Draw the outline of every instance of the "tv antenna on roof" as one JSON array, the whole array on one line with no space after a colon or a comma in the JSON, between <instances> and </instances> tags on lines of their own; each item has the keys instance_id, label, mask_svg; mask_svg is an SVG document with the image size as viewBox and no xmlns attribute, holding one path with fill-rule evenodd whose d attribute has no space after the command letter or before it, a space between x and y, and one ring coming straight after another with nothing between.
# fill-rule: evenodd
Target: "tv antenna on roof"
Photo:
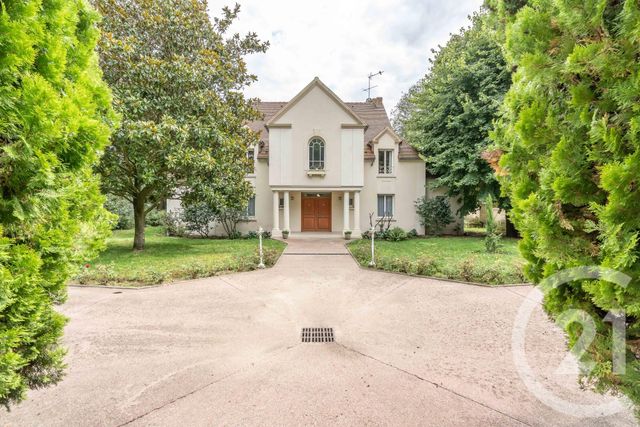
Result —
<instances>
[{"instance_id":1,"label":"tv antenna on roof","mask_svg":"<svg viewBox=\"0 0 640 427\"><path fill-rule=\"evenodd\" d=\"M367 100L371 99L371 89L378 87L376 86L371 86L371 81L373 77L380 75L382 75L384 71L379 71L376 73L370 73L368 76L368 87L367 89L363 89L363 91L368 93Z\"/></svg>"}]
</instances>

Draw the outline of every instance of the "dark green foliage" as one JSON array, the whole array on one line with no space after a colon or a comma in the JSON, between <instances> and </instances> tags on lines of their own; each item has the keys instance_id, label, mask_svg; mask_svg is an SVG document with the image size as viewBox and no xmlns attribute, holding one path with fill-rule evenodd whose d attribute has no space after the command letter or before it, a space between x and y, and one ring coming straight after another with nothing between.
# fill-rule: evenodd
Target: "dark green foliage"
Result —
<instances>
[{"instance_id":1,"label":"dark green foliage","mask_svg":"<svg viewBox=\"0 0 640 427\"><path fill-rule=\"evenodd\" d=\"M409 99L404 98L399 107L401 111L396 116L403 122L396 125L410 144L425 157L428 171L437 178L434 185L446 187L449 195L461 200L461 206L457 214L462 216L475 211L486 193L499 196L499 187L491 167L481 156L490 144L489 132L503 98L510 85L510 75L499 44L489 26L483 24L482 15L475 15L472 21L472 26L451 37L447 44L436 52L429 73L411 89Z\"/></svg>"},{"instance_id":2,"label":"dark green foliage","mask_svg":"<svg viewBox=\"0 0 640 427\"><path fill-rule=\"evenodd\" d=\"M395 227L390 229L386 232L386 237L385 235L386 240L393 241L402 241L407 239L407 234L402 228L398 227Z\"/></svg>"},{"instance_id":3,"label":"dark green foliage","mask_svg":"<svg viewBox=\"0 0 640 427\"><path fill-rule=\"evenodd\" d=\"M258 239L258 233L259 232L251 230L253 231L249 231L244 237L247 239ZM262 235L263 239L270 239L271 237L271 232L267 231L263 231Z\"/></svg>"},{"instance_id":4,"label":"dark green foliage","mask_svg":"<svg viewBox=\"0 0 640 427\"><path fill-rule=\"evenodd\" d=\"M215 224L217 214L216 210L212 208L206 203L201 202L190 204L185 206L181 214L181 220L183 223L186 230L190 232L199 234L202 237L208 237Z\"/></svg>"},{"instance_id":5,"label":"dark green foliage","mask_svg":"<svg viewBox=\"0 0 640 427\"><path fill-rule=\"evenodd\" d=\"M239 5L232 10L224 7L221 18L210 21L205 0L94 0L103 15L103 36L100 43L100 62L107 81L113 89L115 106L123 115L122 127L113 135L112 144L100 166L106 192L126 198L133 204L135 227L134 248L139 250L144 248L144 228L146 214L179 188L183 189L181 196L185 203L205 201L213 207L242 209L251 194L251 186L243 179L250 167L246 154L249 147L257 143L257 135L245 126L246 122L258 117L251 100L245 98L242 91L257 78L246 69L245 55L265 51L268 45L259 41L253 32L243 37L227 34L238 15Z\"/></svg>"},{"instance_id":6,"label":"dark green foliage","mask_svg":"<svg viewBox=\"0 0 640 427\"><path fill-rule=\"evenodd\" d=\"M146 224L151 227L155 227L162 226L166 225L166 211L156 208L148 212L146 219Z\"/></svg>"},{"instance_id":7,"label":"dark green foliage","mask_svg":"<svg viewBox=\"0 0 640 427\"><path fill-rule=\"evenodd\" d=\"M102 81L94 50L99 33L96 27L98 16L85 1L1 0L0 5L0 190L2 194L0 201L0 403L7 406L23 399L27 389L43 387L58 382L62 376L64 350L58 345L66 319L54 310L53 305L66 299L65 283L75 273L85 257L95 256L109 233L112 216L103 208L104 200L99 191L99 183L92 171L109 139L109 128L114 119L109 91Z\"/></svg>"},{"instance_id":8,"label":"dark green foliage","mask_svg":"<svg viewBox=\"0 0 640 427\"><path fill-rule=\"evenodd\" d=\"M433 198L421 197L416 203L416 210L422 224L425 228L426 234L439 234L446 226L454 221L451 210L448 198L444 196L437 196Z\"/></svg>"},{"instance_id":9,"label":"dark green foliage","mask_svg":"<svg viewBox=\"0 0 640 427\"><path fill-rule=\"evenodd\" d=\"M117 196L107 195L107 199L105 203L105 208L110 212L117 215L117 220L114 225L114 229L119 230L124 230L133 228L133 211L132 204L125 199Z\"/></svg>"},{"instance_id":10,"label":"dark green foliage","mask_svg":"<svg viewBox=\"0 0 640 427\"><path fill-rule=\"evenodd\" d=\"M586 310L596 322L597 336L587 352L597 367L585 378L600 391L612 390L624 392L636 405L640 404L640 254L640 78L640 7L637 0L613 1L594 1L538 0L520 10L507 30L506 49L509 59L517 68L513 85L505 99L504 114L496 129L494 139L503 153L500 163L503 189L513 204L512 220L522 234L521 251L528 261L527 276L536 283L560 270L577 266L599 265L621 271L633 278L626 288L604 281L581 281L562 285L546 295L545 308L554 317L571 308ZM603 315L613 309L625 309L627 318L627 365L625 375L613 373L611 367L612 334L610 324L603 322ZM567 329L570 345L579 338L579 328L570 325Z\"/></svg>"},{"instance_id":11,"label":"dark green foliage","mask_svg":"<svg viewBox=\"0 0 640 427\"><path fill-rule=\"evenodd\" d=\"M494 209L493 199L490 194L485 199L485 206L487 213L486 223L485 228L486 232L485 241L485 245L487 252L491 253L495 253L499 249L500 241L502 236L498 229L498 226L495 220L494 215L493 209Z\"/></svg>"}]
</instances>

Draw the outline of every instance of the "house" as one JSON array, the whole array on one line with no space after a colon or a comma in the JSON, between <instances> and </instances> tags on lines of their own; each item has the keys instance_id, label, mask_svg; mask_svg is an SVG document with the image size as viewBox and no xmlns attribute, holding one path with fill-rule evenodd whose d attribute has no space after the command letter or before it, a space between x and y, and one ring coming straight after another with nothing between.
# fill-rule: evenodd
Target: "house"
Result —
<instances>
[{"instance_id":1,"label":"house","mask_svg":"<svg viewBox=\"0 0 640 427\"><path fill-rule=\"evenodd\" d=\"M421 234L424 230L415 209L415 201L425 195L426 183L425 165L416 151L399 137L392 129L381 98L370 99L365 102L344 102L317 77L288 102L260 102L257 107L264 117L248 125L260 134L260 143L248 153L254 164L253 173L246 176L256 191L248 204L247 219L238 226L243 233L262 227L278 237L287 229L291 234L321 232L343 233L350 230L353 237L358 237L382 216L392 216L392 225L408 230L415 229ZM179 200L168 200L168 210L179 209Z\"/></svg>"}]
</instances>

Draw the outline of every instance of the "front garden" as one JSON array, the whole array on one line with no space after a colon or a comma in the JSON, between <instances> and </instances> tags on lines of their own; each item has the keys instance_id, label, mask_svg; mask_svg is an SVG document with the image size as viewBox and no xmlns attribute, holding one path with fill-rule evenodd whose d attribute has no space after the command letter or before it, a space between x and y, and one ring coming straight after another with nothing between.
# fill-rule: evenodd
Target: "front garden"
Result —
<instances>
[{"instance_id":1,"label":"front garden","mask_svg":"<svg viewBox=\"0 0 640 427\"><path fill-rule=\"evenodd\" d=\"M131 244L133 237L133 230L116 230L107 241L107 249L94 260L87 262L75 280L78 284L132 286L153 285L176 280L201 278L229 272L249 271L257 268L259 263L258 242L257 238L229 239L213 239L174 237L166 236L164 227L147 227L146 232L145 251L131 251ZM264 248L264 261L266 266L273 266L285 247L282 242L266 238L263 242Z\"/></svg>"},{"instance_id":2,"label":"front garden","mask_svg":"<svg viewBox=\"0 0 640 427\"><path fill-rule=\"evenodd\" d=\"M498 250L494 253L487 252L484 238L443 236L438 237L415 238L401 241L375 240L375 248L376 268L387 271L493 285L525 283L523 268L525 261L520 255L517 248L518 239L502 239ZM368 266L371 259L371 242L367 239L351 242L348 247L354 257L361 266Z\"/></svg>"}]
</instances>

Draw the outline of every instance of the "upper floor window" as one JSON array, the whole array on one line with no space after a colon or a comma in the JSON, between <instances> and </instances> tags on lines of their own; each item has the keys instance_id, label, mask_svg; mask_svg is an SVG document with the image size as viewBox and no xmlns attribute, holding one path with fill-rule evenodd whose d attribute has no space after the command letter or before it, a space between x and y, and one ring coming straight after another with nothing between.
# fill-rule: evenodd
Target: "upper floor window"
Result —
<instances>
[{"instance_id":1,"label":"upper floor window","mask_svg":"<svg viewBox=\"0 0 640 427\"><path fill-rule=\"evenodd\" d=\"M318 137L313 137L309 142L309 170L324 170L325 164L325 143L322 139Z\"/></svg>"},{"instance_id":2,"label":"upper floor window","mask_svg":"<svg viewBox=\"0 0 640 427\"><path fill-rule=\"evenodd\" d=\"M251 174L255 173L255 153L254 149L249 149L247 152L247 157L249 165L249 169L248 173Z\"/></svg>"},{"instance_id":3,"label":"upper floor window","mask_svg":"<svg viewBox=\"0 0 640 427\"><path fill-rule=\"evenodd\" d=\"M382 149L378 151L378 159L379 169L378 174L393 174L393 150L386 150Z\"/></svg>"}]
</instances>

